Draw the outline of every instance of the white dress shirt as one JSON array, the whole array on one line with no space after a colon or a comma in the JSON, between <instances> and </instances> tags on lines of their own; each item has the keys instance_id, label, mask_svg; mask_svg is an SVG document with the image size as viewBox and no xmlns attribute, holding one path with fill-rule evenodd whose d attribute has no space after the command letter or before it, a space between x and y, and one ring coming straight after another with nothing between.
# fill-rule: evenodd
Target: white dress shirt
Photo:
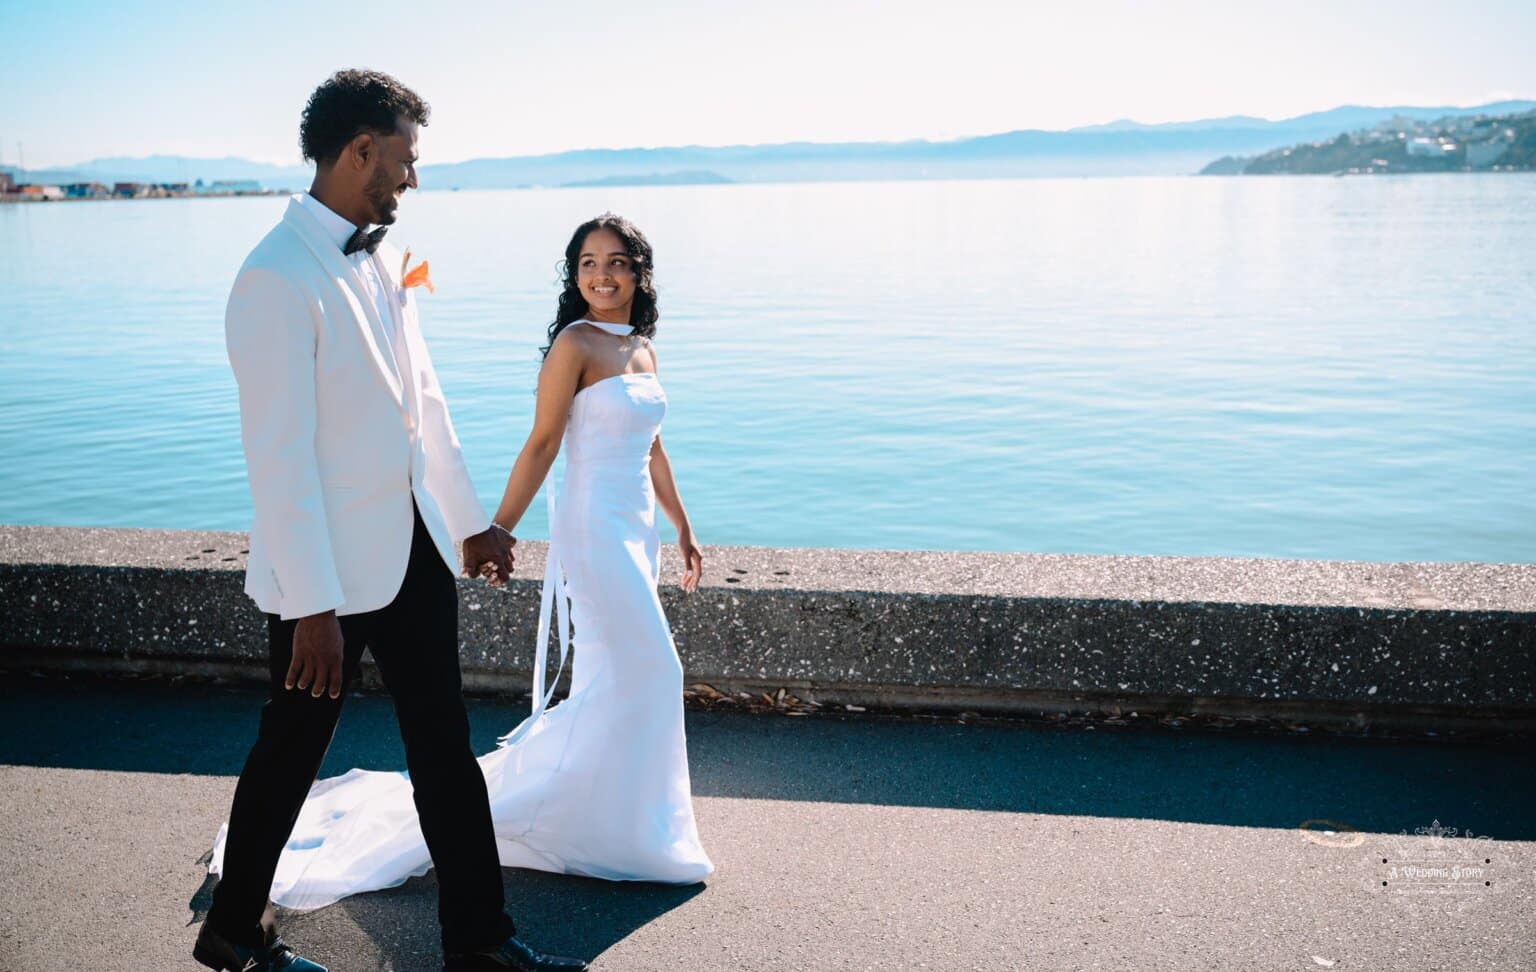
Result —
<instances>
[{"instance_id":1,"label":"white dress shirt","mask_svg":"<svg viewBox=\"0 0 1536 972\"><path fill-rule=\"evenodd\" d=\"M343 257L355 267L373 299L385 331L380 336L389 360L395 365L396 375L405 389L410 387L410 358L400 327L399 309L390 292L391 288L377 265L377 258L364 248ZM299 194L299 201L320 223L339 249L343 249L358 227L326 206L308 192ZM408 391L405 404L412 414L412 432L414 438L416 405Z\"/></svg>"}]
</instances>

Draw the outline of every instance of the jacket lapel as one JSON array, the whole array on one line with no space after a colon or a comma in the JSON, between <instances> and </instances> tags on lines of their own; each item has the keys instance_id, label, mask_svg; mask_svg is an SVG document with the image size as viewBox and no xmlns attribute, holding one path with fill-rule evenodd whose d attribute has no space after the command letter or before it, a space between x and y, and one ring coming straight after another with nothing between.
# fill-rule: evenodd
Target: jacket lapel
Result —
<instances>
[{"instance_id":1,"label":"jacket lapel","mask_svg":"<svg viewBox=\"0 0 1536 972\"><path fill-rule=\"evenodd\" d=\"M296 199L291 199L283 217L349 300L354 322L362 332L375 366L398 405L403 403L402 387L394 369L386 359L379 340L385 326L379 317L377 308L355 268L325 234L324 230Z\"/></svg>"},{"instance_id":2,"label":"jacket lapel","mask_svg":"<svg viewBox=\"0 0 1536 972\"><path fill-rule=\"evenodd\" d=\"M409 374L406 378L411 394L411 403L419 413L421 397L421 385L422 359L417 347L414 323L401 286L404 273L403 263L398 267L393 265L396 251L393 247L381 247L374 255L375 265L390 295L388 303L398 324L396 333L400 335L405 347Z\"/></svg>"}]
</instances>

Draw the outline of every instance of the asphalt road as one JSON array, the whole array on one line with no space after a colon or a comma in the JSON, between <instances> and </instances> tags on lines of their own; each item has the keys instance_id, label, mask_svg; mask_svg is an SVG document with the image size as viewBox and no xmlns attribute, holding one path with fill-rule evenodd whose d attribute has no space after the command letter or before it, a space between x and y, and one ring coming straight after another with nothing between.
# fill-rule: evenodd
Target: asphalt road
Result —
<instances>
[{"instance_id":1,"label":"asphalt road","mask_svg":"<svg viewBox=\"0 0 1536 972\"><path fill-rule=\"evenodd\" d=\"M593 959L594 970L1201 969L1536 969L1536 759L1528 746L1111 728L952 725L845 714L804 716L689 711L689 749L699 830L718 870L707 884L685 888L573 878L511 868L506 873L508 908L536 946ZM0 970L198 969L188 954L209 893L201 858L225 816L238 768L257 724L258 692L209 684L10 677L0 683ZM322 910L282 915L285 937L334 970L439 969L433 876L357 897ZM323 775L353 767L400 768L404 762L387 697L352 697ZM470 713L481 750L525 713L527 704L473 699Z\"/></svg>"}]
</instances>

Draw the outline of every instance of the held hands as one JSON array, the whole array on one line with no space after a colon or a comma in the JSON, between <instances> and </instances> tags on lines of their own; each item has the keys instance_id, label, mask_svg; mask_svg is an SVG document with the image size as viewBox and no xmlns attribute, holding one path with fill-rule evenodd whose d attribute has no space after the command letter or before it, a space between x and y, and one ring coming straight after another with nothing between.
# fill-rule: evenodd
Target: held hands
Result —
<instances>
[{"instance_id":1,"label":"held hands","mask_svg":"<svg viewBox=\"0 0 1536 972\"><path fill-rule=\"evenodd\" d=\"M461 559L462 563L461 577L484 577L493 587L504 587L511 575L514 564L513 547L517 540L506 531L494 524L484 532L467 538L462 543Z\"/></svg>"},{"instance_id":2,"label":"held hands","mask_svg":"<svg viewBox=\"0 0 1536 972\"><path fill-rule=\"evenodd\" d=\"M685 593L695 591L702 576L702 551L694 539L690 529L679 532L678 545L685 567L679 584Z\"/></svg>"},{"instance_id":3,"label":"held hands","mask_svg":"<svg viewBox=\"0 0 1536 972\"><path fill-rule=\"evenodd\" d=\"M294 632L291 663L285 677L285 689L309 690L312 698L320 698L322 694L328 694L331 699L339 698L343 681L343 637L337 616L333 610L299 619Z\"/></svg>"},{"instance_id":4,"label":"held hands","mask_svg":"<svg viewBox=\"0 0 1536 972\"><path fill-rule=\"evenodd\" d=\"M327 693L331 699L339 698L343 685L343 637L338 618L333 610L299 619L294 631L292 659L285 677L285 689L308 690L315 699ZM494 586L504 586L513 569L512 547L517 541L497 526L465 539L462 545L463 576L470 576L469 565L476 565L476 576L484 577Z\"/></svg>"}]
</instances>

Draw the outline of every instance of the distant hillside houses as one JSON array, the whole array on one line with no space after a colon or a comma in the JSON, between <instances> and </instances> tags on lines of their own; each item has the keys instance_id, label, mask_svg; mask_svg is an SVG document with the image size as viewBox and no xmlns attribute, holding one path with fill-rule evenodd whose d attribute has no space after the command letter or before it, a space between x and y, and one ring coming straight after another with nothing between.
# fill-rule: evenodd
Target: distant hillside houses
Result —
<instances>
[{"instance_id":1,"label":"distant hillside houses","mask_svg":"<svg viewBox=\"0 0 1536 972\"><path fill-rule=\"evenodd\" d=\"M1459 138L1453 133L1432 135L1412 134L1406 131L1396 131L1396 137L1404 141L1407 156L1419 158L1454 159L1459 151L1464 153L1464 165L1474 169L1491 167L1507 154L1516 141L1516 128L1493 119L1480 119L1463 129Z\"/></svg>"},{"instance_id":2,"label":"distant hillside houses","mask_svg":"<svg viewBox=\"0 0 1536 972\"><path fill-rule=\"evenodd\" d=\"M13 186L7 190L7 197L14 196L23 201L51 201L66 198L64 193L58 186L47 186L24 184Z\"/></svg>"},{"instance_id":3,"label":"distant hillside houses","mask_svg":"<svg viewBox=\"0 0 1536 972\"><path fill-rule=\"evenodd\" d=\"M66 184L62 187L67 198L106 198L112 191L100 183L92 182Z\"/></svg>"},{"instance_id":4,"label":"distant hillside houses","mask_svg":"<svg viewBox=\"0 0 1536 972\"><path fill-rule=\"evenodd\" d=\"M1442 158L1449 157L1458 147L1456 142L1448 138L1414 137L1405 141L1405 151L1411 157Z\"/></svg>"},{"instance_id":5,"label":"distant hillside houses","mask_svg":"<svg viewBox=\"0 0 1536 972\"><path fill-rule=\"evenodd\" d=\"M0 202L43 202L64 200L177 198L201 196L232 196L269 194L258 181L252 179L185 182L159 182L116 181L109 186L99 182L80 182L57 185L38 185L16 182L12 173L0 169Z\"/></svg>"},{"instance_id":6,"label":"distant hillside houses","mask_svg":"<svg viewBox=\"0 0 1536 972\"><path fill-rule=\"evenodd\" d=\"M1426 122L1397 117L1369 129L1339 135L1329 140L1277 149L1251 158L1225 157L1207 165L1202 174L1377 174L1458 171L1528 171L1536 167L1536 111L1504 116L1446 117Z\"/></svg>"},{"instance_id":7,"label":"distant hillside houses","mask_svg":"<svg viewBox=\"0 0 1536 972\"><path fill-rule=\"evenodd\" d=\"M198 184L202 193L219 195L230 194L238 195L251 194L262 194L266 191L258 180L252 179L241 179L237 180L216 180L205 185L199 180Z\"/></svg>"}]
</instances>

